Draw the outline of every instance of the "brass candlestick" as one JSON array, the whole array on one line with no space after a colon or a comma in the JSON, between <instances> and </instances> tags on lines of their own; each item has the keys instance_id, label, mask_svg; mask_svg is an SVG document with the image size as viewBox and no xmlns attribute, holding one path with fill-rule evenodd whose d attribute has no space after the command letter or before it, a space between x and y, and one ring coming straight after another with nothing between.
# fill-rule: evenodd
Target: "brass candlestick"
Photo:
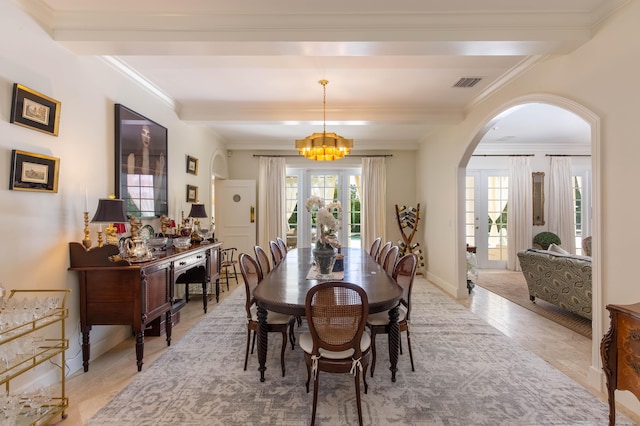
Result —
<instances>
[{"instance_id":1,"label":"brass candlestick","mask_svg":"<svg viewBox=\"0 0 640 426\"><path fill-rule=\"evenodd\" d=\"M103 247L102 230L99 230L97 234L98 234L98 247Z\"/></svg>"},{"instance_id":2,"label":"brass candlestick","mask_svg":"<svg viewBox=\"0 0 640 426\"><path fill-rule=\"evenodd\" d=\"M89 213L90 212L86 211L84 213L83 211L84 219L84 238L82 241L83 246L88 250L91 247L92 243L90 236L89 223L89 216L88 218Z\"/></svg>"},{"instance_id":3,"label":"brass candlestick","mask_svg":"<svg viewBox=\"0 0 640 426\"><path fill-rule=\"evenodd\" d=\"M160 219L161 224L161 228L162 234L166 236L170 227L171 221L171 219L167 217L167 216L163 214Z\"/></svg>"}]
</instances>

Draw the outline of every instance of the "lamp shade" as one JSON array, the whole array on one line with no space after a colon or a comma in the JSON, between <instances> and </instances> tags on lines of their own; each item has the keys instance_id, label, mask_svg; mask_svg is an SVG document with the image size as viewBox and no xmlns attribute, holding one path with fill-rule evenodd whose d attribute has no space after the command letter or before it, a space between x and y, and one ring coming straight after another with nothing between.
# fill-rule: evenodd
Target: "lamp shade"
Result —
<instances>
[{"instance_id":1,"label":"lamp shade","mask_svg":"<svg viewBox=\"0 0 640 426\"><path fill-rule=\"evenodd\" d=\"M120 199L99 199L97 210L91 222L122 223L126 223L128 220L124 208L124 201Z\"/></svg>"},{"instance_id":2,"label":"lamp shade","mask_svg":"<svg viewBox=\"0 0 640 426\"><path fill-rule=\"evenodd\" d=\"M196 218L203 218L207 217L207 215L204 204L197 204L193 203L191 207L190 214L189 212L189 217Z\"/></svg>"}]
</instances>

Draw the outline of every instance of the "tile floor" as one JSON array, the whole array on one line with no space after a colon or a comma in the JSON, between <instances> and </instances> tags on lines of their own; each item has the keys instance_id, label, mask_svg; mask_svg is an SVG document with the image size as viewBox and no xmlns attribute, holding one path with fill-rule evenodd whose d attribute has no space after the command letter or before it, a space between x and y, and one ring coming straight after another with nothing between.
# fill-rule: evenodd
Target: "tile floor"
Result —
<instances>
[{"instance_id":1,"label":"tile floor","mask_svg":"<svg viewBox=\"0 0 640 426\"><path fill-rule=\"evenodd\" d=\"M591 344L590 340L503 298L476 286L469 298L457 301L524 347L533 352L584 386L604 401L607 396L588 387L586 376L590 363ZM81 371L75 373L67 379L66 387L70 402L67 419L51 423L67 426L82 425L132 380L137 372L135 364L135 340L130 338L91 362L89 372L85 373ZM202 318L202 305L197 295L181 312L181 322L173 329L173 342L177 342L188 329ZM164 337L146 337L145 342L144 368L150 368L152 362L160 356L166 347ZM640 417L620 408L631 419L640 425ZM415 285L428 285L424 277L418 275ZM239 285L231 282L231 292ZM209 303L209 309L215 309L216 303ZM221 299L230 293L224 291L221 295Z\"/></svg>"}]
</instances>

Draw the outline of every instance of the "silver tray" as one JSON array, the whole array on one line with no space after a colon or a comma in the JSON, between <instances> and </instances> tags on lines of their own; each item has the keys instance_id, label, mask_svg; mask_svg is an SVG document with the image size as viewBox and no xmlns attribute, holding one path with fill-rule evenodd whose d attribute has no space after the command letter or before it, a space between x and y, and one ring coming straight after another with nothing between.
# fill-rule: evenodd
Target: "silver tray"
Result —
<instances>
[{"instance_id":1,"label":"silver tray","mask_svg":"<svg viewBox=\"0 0 640 426\"><path fill-rule=\"evenodd\" d=\"M124 260L126 260L131 263L142 263L150 261L157 259L156 257L152 256L147 256L143 257L129 257Z\"/></svg>"}]
</instances>

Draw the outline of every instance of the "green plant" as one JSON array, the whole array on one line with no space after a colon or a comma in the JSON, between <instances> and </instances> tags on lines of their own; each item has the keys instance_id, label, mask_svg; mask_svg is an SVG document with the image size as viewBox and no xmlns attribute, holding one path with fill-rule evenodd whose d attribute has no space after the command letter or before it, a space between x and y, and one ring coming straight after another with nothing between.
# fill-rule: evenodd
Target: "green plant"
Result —
<instances>
[{"instance_id":1,"label":"green plant","mask_svg":"<svg viewBox=\"0 0 640 426\"><path fill-rule=\"evenodd\" d=\"M542 247L542 249L547 250L550 244L560 245L561 241L559 237L554 233L546 231L537 234L533 239L533 243L538 245Z\"/></svg>"}]
</instances>

